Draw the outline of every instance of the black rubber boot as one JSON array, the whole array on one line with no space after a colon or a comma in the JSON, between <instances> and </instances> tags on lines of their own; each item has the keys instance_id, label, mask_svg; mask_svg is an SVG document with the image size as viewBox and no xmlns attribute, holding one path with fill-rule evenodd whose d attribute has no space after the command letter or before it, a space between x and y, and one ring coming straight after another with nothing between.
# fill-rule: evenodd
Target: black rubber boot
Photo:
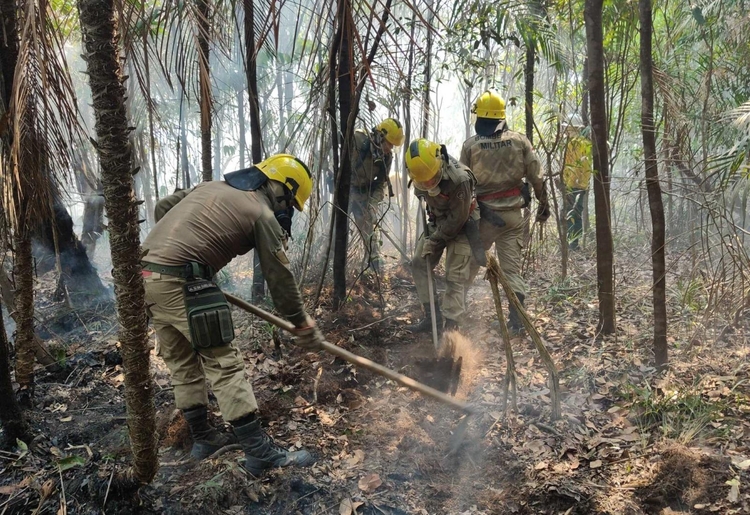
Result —
<instances>
[{"instance_id":1,"label":"black rubber boot","mask_svg":"<svg viewBox=\"0 0 750 515\"><path fill-rule=\"evenodd\" d=\"M207 415L207 409L205 405L183 411L184 416L189 426L193 441L193 445L191 451L191 457L200 460L204 459L225 446L238 443L236 438L232 434L220 432L209 423Z\"/></svg>"},{"instance_id":2,"label":"black rubber boot","mask_svg":"<svg viewBox=\"0 0 750 515\"><path fill-rule=\"evenodd\" d=\"M509 313L508 328L511 335L520 335L524 333L525 329L520 317L519 313L516 309L513 303L510 303L509 308ZM517 297L522 306L524 306L525 295L521 293L516 292Z\"/></svg>"},{"instance_id":3,"label":"black rubber boot","mask_svg":"<svg viewBox=\"0 0 750 515\"><path fill-rule=\"evenodd\" d=\"M245 452L245 461L244 468L253 475L259 477L265 470L276 467L284 467L293 466L304 467L312 465L315 461L311 454L305 450L289 452L275 443L271 437L261 428L259 419L254 417L248 422L234 427L235 433Z\"/></svg>"},{"instance_id":4,"label":"black rubber boot","mask_svg":"<svg viewBox=\"0 0 750 515\"><path fill-rule=\"evenodd\" d=\"M444 331L460 331L460 328L458 322L454 320L446 318L445 320L445 324Z\"/></svg>"},{"instance_id":5,"label":"black rubber boot","mask_svg":"<svg viewBox=\"0 0 750 515\"><path fill-rule=\"evenodd\" d=\"M405 329L413 333L430 332L432 329L432 324L430 304L426 302L423 306L425 317L418 323L405 326ZM436 310L436 324L439 331L442 326L442 317L439 306L436 302L435 306Z\"/></svg>"}]
</instances>

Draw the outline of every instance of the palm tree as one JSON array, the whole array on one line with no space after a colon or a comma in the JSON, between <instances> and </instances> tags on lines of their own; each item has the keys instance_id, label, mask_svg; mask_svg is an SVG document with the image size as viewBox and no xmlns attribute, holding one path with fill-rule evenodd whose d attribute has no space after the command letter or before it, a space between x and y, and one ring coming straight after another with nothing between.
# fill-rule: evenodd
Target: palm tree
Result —
<instances>
[{"instance_id":1,"label":"palm tree","mask_svg":"<svg viewBox=\"0 0 750 515\"><path fill-rule=\"evenodd\" d=\"M148 340L144 288L139 260L140 250L138 219L138 203L135 198L131 151L125 105L125 91L118 49L119 37L113 0L79 0L78 5L85 57L95 113L97 141L105 204L108 215L113 269L118 317L120 324L119 337L121 344L125 374L125 395L133 461L132 474L139 483L148 483L154 478L158 467L153 388L150 371L150 348Z\"/></svg>"}]
</instances>

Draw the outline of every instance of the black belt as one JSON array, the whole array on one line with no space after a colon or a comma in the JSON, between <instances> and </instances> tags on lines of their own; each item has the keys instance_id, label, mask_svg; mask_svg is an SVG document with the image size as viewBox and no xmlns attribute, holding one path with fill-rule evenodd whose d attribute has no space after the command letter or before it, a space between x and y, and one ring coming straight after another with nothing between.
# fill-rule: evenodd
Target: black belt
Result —
<instances>
[{"instance_id":1,"label":"black belt","mask_svg":"<svg viewBox=\"0 0 750 515\"><path fill-rule=\"evenodd\" d=\"M173 266L164 265L146 262L141 262L143 270L187 279L195 277L206 279L210 279L216 274L212 267L198 263L191 263L183 265Z\"/></svg>"}]
</instances>

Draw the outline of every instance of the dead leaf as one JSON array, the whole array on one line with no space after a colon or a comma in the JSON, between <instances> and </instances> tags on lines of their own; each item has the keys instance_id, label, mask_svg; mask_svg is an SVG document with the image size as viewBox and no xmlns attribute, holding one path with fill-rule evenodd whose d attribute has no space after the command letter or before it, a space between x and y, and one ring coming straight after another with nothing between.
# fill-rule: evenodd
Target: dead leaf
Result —
<instances>
[{"instance_id":1,"label":"dead leaf","mask_svg":"<svg viewBox=\"0 0 750 515\"><path fill-rule=\"evenodd\" d=\"M600 468L602 465L602 461L600 460L597 460L590 462L590 468L593 469Z\"/></svg>"},{"instance_id":2,"label":"dead leaf","mask_svg":"<svg viewBox=\"0 0 750 515\"><path fill-rule=\"evenodd\" d=\"M538 471L546 469L548 466L548 462L544 461L541 461L535 465L534 469Z\"/></svg>"},{"instance_id":3,"label":"dead leaf","mask_svg":"<svg viewBox=\"0 0 750 515\"><path fill-rule=\"evenodd\" d=\"M21 485L19 482L18 484L16 484L0 486L0 495L12 495L15 491L19 489Z\"/></svg>"},{"instance_id":4,"label":"dead leaf","mask_svg":"<svg viewBox=\"0 0 750 515\"><path fill-rule=\"evenodd\" d=\"M333 419L330 415L325 412L321 410L318 410L317 414L321 424L322 424L326 426L334 426L336 422Z\"/></svg>"},{"instance_id":5,"label":"dead leaf","mask_svg":"<svg viewBox=\"0 0 750 515\"><path fill-rule=\"evenodd\" d=\"M346 459L344 463L347 468L353 468L364 461L365 455L364 451L358 449L354 450L352 456Z\"/></svg>"},{"instance_id":6,"label":"dead leaf","mask_svg":"<svg viewBox=\"0 0 750 515\"><path fill-rule=\"evenodd\" d=\"M744 471L749 469L750 467L750 459L746 459L737 463L733 463L735 466Z\"/></svg>"},{"instance_id":7,"label":"dead leaf","mask_svg":"<svg viewBox=\"0 0 750 515\"><path fill-rule=\"evenodd\" d=\"M380 486L382 485L382 481L377 473L371 473L362 477L358 482L358 486L362 491L366 493L374 491Z\"/></svg>"},{"instance_id":8,"label":"dead leaf","mask_svg":"<svg viewBox=\"0 0 750 515\"><path fill-rule=\"evenodd\" d=\"M339 515L350 515L354 512L354 508L352 506L352 501L348 498L344 498L341 502L339 508Z\"/></svg>"},{"instance_id":9,"label":"dead leaf","mask_svg":"<svg viewBox=\"0 0 750 515\"><path fill-rule=\"evenodd\" d=\"M733 478L725 483L730 486L730 491L727 497L728 501L733 503L737 502L739 497L739 487L740 485L739 478Z\"/></svg>"},{"instance_id":10,"label":"dead leaf","mask_svg":"<svg viewBox=\"0 0 750 515\"><path fill-rule=\"evenodd\" d=\"M60 422L69 422L73 420L73 418L72 416L68 416L59 419Z\"/></svg>"}]
</instances>

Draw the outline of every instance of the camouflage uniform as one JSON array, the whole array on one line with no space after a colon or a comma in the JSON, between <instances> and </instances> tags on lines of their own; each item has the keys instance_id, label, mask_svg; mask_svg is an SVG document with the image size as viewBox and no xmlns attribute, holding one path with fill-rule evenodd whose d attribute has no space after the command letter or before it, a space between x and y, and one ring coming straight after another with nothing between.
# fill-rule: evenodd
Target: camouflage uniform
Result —
<instances>
[{"instance_id":1,"label":"camouflage uniform","mask_svg":"<svg viewBox=\"0 0 750 515\"><path fill-rule=\"evenodd\" d=\"M427 273L427 266L433 269L439 262L445 249L446 253L445 271L446 289L442 304L442 314L446 319L460 324L466 311L465 294L470 283L472 256L471 248L464 229L468 219L478 220L479 216L474 199L474 189L476 180L470 169L451 157L441 167L442 178L439 184L440 194L436 196L430 196L426 192L415 190L417 196L425 199L430 216L429 239L435 242L434 251L428 255L426 259L421 256L426 242L424 232L419 238L412 264L412 270L420 302L425 306L430 304Z\"/></svg>"},{"instance_id":2,"label":"camouflage uniform","mask_svg":"<svg viewBox=\"0 0 750 515\"><path fill-rule=\"evenodd\" d=\"M388 175L392 161L392 155L379 152L375 149L369 133L361 129L355 131L353 140L352 157L352 173L350 193L350 212L353 218L357 229L357 233L362 239L365 245L366 258L378 271L382 264L382 260L380 252L381 242L378 225L380 217L379 212L379 204L386 198Z\"/></svg>"},{"instance_id":3,"label":"camouflage uniform","mask_svg":"<svg viewBox=\"0 0 750 515\"><path fill-rule=\"evenodd\" d=\"M158 222L143 243L142 263L170 267L181 266L194 262L219 270L235 257L254 249L259 253L261 267L277 310L298 327L305 323L307 315L285 252L285 235L272 210L272 201L265 189L246 191L236 189L222 181L211 181L174 194L161 200L154 209ZM158 338L158 353L170 369L176 404L182 411L208 404L207 383L211 384L225 421L235 421L258 410L251 385L246 379L243 359L235 346L229 345L195 350L192 346L182 288L186 281L183 277L144 270L147 308Z\"/></svg>"}]
</instances>

